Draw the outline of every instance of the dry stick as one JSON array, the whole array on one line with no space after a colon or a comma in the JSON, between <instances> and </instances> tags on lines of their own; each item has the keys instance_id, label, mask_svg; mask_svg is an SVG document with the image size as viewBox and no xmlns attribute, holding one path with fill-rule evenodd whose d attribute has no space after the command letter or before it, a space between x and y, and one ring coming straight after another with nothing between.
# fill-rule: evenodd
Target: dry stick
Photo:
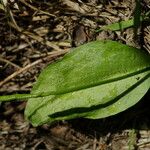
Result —
<instances>
[{"instance_id":1,"label":"dry stick","mask_svg":"<svg viewBox=\"0 0 150 150\"><path fill-rule=\"evenodd\" d=\"M45 53L34 54L28 57L31 58L42 58L50 55L53 56L51 55L55 55L59 52L53 51ZM69 51L67 49L65 51ZM61 50L63 51L65 50Z\"/></svg>"},{"instance_id":2,"label":"dry stick","mask_svg":"<svg viewBox=\"0 0 150 150\"><path fill-rule=\"evenodd\" d=\"M50 12L46 12L35 7L23 0L20 0L20 2L24 4L33 10L38 11L43 14L48 15L53 17L57 17L53 14L48 13Z\"/></svg>"},{"instance_id":3,"label":"dry stick","mask_svg":"<svg viewBox=\"0 0 150 150\"><path fill-rule=\"evenodd\" d=\"M25 67L18 70L6 78L2 81L0 83L0 87L7 82L21 73L27 70L36 65L40 63L45 59L47 58L47 57L43 59L40 59L26 66ZM56 54L51 55L50 58L56 57L64 54L68 52L68 48L67 50L57 51Z\"/></svg>"},{"instance_id":4,"label":"dry stick","mask_svg":"<svg viewBox=\"0 0 150 150\"><path fill-rule=\"evenodd\" d=\"M33 63L26 66L25 67L18 70L6 78L2 81L0 83L0 87L5 83L7 82L19 74L26 70L27 70L32 67L41 62L42 62L42 60L38 60L34 62Z\"/></svg>"},{"instance_id":5,"label":"dry stick","mask_svg":"<svg viewBox=\"0 0 150 150\"><path fill-rule=\"evenodd\" d=\"M58 46L52 42L46 40L40 36L34 34L28 31L26 31L18 26L15 20L11 11L12 10L8 10L9 15L12 22L8 22L8 24L19 32L37 41L50 47L54 49L55 50L60 51L62 50L58 47L60 46Z\"/></svg>"},{"instance_id":6,"label":"dry stick","mask_svg":"<svg viewBox=\"0 0 150 150\"><path fill-rule=\"evenodd\" d=\"M27 36L39 42L40 43L41 43L48 46L49 47L53 48L55 50L60 51L62 50L58 47L60 46L58 46L52 42L44 40L41 36L36 35L28 31L25 31L19 27L14 24L15 23L8 22L8 24L19 32L25 35L26 36Z\"/></svg>"},{"instance_id":7,"label":"dry stick","mask_svg":"<svg viewBox=\"0 0 150 150\"><path fill-rule=\"evenodd\" d=\"M42 37L35 35L34 34L27 31L22 31L24 30L20 28L17 24L15 20L11 11L9 11L9 14L12 22L9 22L9 26L10 25L19 32L21 32L27 36L28 36L39 42L46 44L46 45L51 47L55 49L55 50L59 50L55 53L57 54L51 55L51 58L54 57L65 54L68 50L62 50L56 45L51 42L47 41L44 41L44 39ZM27 70L32 67L43 61L41 58L40 60L38 60L34 62L33 63L26 66L27 67L22 68L19 70L18 70L6 78L2 81L0 83L0 87L5 83L7 82L18 75L19 74L26 70Z\"/></svg>"},{"instance_id":8,"label":"dry stick","mask_svg":"<svg viewBox=\"0 0 150 150\"><path fill-rule=\"evenodd\" d=\"M56 45L52 42L46 40L45 42L43 38L32 33L27 31L24 31L23 34L26 34L24 35L28 36L33 39L39 42L48 46L49 47L53 48L54 50L61 51L61 48L60 50L59 46Z\"/></svg>"},{"instance_id":9,"label":"dry stick","mask_svg":"<svg viewBox=\"0 0 150 150\"><path fill-rule=\"evenodd\" d=\"M8 60L4 59L5 58L0 57L0 61L3 62L4 62L13 66L18 69L22 68L17 65L13 63Z\"/></svg>"},{"instance_id":10,"label":"dry stick","mask_svg":"<svg viewBox=\"0 0 150 150\"><path fill-rule=\"evenodd\" d=\"M144 146L150 144L150 139L146 139L148 140L142 143L138 143L137 146L143 148L141 147L146 147Z\"/></svg>"},{"instance_id":11,"label":"dry stick","mask_svg":"<svg viewBox=\"0 0 150 150\"><path fill-rule=\"evenodd\" d=\"M52 42L45 40L40 36L39 36L27 31L26 31L22 32L22 33L31 38L34 39L39 42L53 48L54 50L61 51L61 48L60 50L59 46L56 45Z\"/></svg>"},{"instance_id":12,"label":"dry stick","mask_svg":"<svg viewBox=\"0 0 150 150\"><path fill-rule=\"evenodd\" d=\"M31 47L32 45L31 44L33 44L33 42L36 43L34 41L36 41L34 40L34 41L31 40L30 43L28 42L28 43L23 43L14 48L9 49L12 50L13 52L17 52L28 47L29 46ZM31 44L30 43L31 43Z\"/></svg>"}]
</instances>

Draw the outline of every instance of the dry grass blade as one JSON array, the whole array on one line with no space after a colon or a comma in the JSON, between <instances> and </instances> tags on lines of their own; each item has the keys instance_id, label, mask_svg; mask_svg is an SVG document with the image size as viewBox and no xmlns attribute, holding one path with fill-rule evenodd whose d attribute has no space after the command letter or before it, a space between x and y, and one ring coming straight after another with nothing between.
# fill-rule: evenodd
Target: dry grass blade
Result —
<instances>
[{"instance_id":1,"label":"dry grass blade","mask_svg":"<svg viewBox=\"0 0 150 150\"><path fill-rule=\"evenodd\" d=\"M135 1L121 1L79 0L46 0L42 1L38 0L0 0L0 72L1 70L0 77L0 95L15 93L28 93L31 91L33 83L40 72L47 64L52 62L56 59L63 56L69 50L67 49L73 46L71 42L75 39L72 35L73 32L77 32L76 27L84 26L84 30L89 38L89 41L107 39L114 40L125 43L128 45L139 47L138 43L134 41L134 33L133 28L129 28L122 31L104 31L97 33L95 31L105 25L109 25L113 23L131 19L134 15ZM26 102L4 103L0 105L1 109L0 118L0 150L11 149L91 149L89 150L109 149L116 150L129 149L129 145L134 145L135 149L148 150L150 146L150 139L149 126L150 122L149 101L149 95L147 95L145 100L136 107L118 116L101 120L85 120L83 119L60 122L52 125L45 125L38 128L34 128L25 120L22 112L26 106ZM142 26L142 32L138 32L138 36L145 38L138 42L150 53L150 29L148 21L145 21ZM146 19L148 20L150 4L149 0L141 1L142 11L142 15L147 16ZM129 139L129 131L135 128L136 130L138 139L132 144L132 135ZM76 39L82 39L82 34L77 34ZM144 110L142 112L138 110ZM136 114L134 116L130 114Z\"/></svg>"},{"instance_id":2,"label":"dry grass blade","mask_svg":"<svg viewBox=\"0 0 150 150\"><path fill-rule=\"evenodd\" d=\"M25 71L38 64L47 59L53 60L52 59L53 57L57 57L62 55L68 52L68 48L67 50L58 51L52 54L50 52L51 55L48 56L42 59L40 59L26 66L25 67L18 70L6 78L2 81L0 83L0 87L7 82L21 73Z\"/></svg>"},{"instance_id":3,"label":"dry grass blade","mask_svg":"<svg viewBox=\"0 0 150 150\"><path fill-rule=\"evenodd\" d=\"M142 143L138 143L137 145L142 148L143 146L143 149L146 145L150 145L150 139Z\"/></svg>"},{"instance_id":4,"label":"dry grass blade","mask_svg":"<svg viewBox=\"0 0 150 150\"><path fill-rule=\"evenodd\" d=\"M47 47L51 47L55 50L60 51L62 50L56 45L52 42L45 40L41 37L32 33L28 31L23 31L22 33L31 38L43 44L49 46Z\"/></svg>"},{"instance_id":5,"label":"dry grass blade","mask_svg":"<svg viewBox=\"0 0 150 150\"><path fill-rule=\"evenodd\" d=\"M0 2L5 8L7 5L8 1L6 0L0 0Z\"/></svg>"},{"instance_id":6,"label":"dry grass blade","mask_svg":"<svg viewBox=\"0 0 150 150\"><path fill-rule=\"evenodd\" d=\"M8 22L8 24L19 32L20 32L25 35L43 44L48 46L49 47L53 48L54 50L61 51L61 49L59 48L60 47L51 42L44 39L40 36L34 34L28 31L26 31L17 25L17 24L10 9L8 10L7 11L9 15L9 17L11 21L12 22Z\"/></svg>"},{"instance_id":7,"label":"dry grass blade","mask_svg":"<svg viewBox=\"0 0 150 150\"><path fill-rule=\"evenodd\" d=\"M3 5L1 3L0 6L0 10L4 10L3 11L5 10Z\"/></svg>"},{"instance_id":8,"label":"dry grass blade","mask_svg":"<svg viewBox=\"0 0 150 150\"><path fill-rule=\"evenodd\" d=\"M24 0L20 0L20 2L21 2L25 5L32 9L32 10L37 11L41 13L49 16L56 17L54 14L50 14L49 12L46 12L35 7L31 5L25 1Z\"/></svg>"},{"instance_id":9,"label":"dry grass blade","mask_svg":"<svg viewBox=\"0 0 150 150\"><path fill-rule=\"evenodd\" d=\"M8 24L19 32L20 32L25 35L43 44L48 46L49 47L53 48L54 50L61 51L61 48L60 50L59 46L56 45L52 42L45 40L41 37L32 33L28 31L26 31L17 26L11 22L8 23Z\"/></svg>"},{"instance_id":10,"label":"dry grass blade","mask_svg":"<svg viewBox=\"0 0 150 150\"><path fill-rule=\"evenodd\" d=\"M4 62L13 66L18 69L20 69L22 68L17 65L13 63L8 60L4 59L1 57L0 56L0 61L3 62Z\"/></svg>"},{"instance_id":11,"label":"dry grass blade","mask_svg":"<svg viewBox=\"0 0 150 150\"><path fill-rule=\"evenodd\" d=\"M63 0L62 2L66 5L71 9L80 13L86 14L84 13L86 13L84 9L80 7L78 3L77 2L73 2L69 0Z\"/></svg>"},{"instance_id":12,"label":"dry grass blade","mask_svg":"<svg viewBox=\"0 0 150 150\"><path fill-rule=\"evenodd\" d=\"M8 10L9 16L11 20L14 25L15 29L17 29L17 31L21 32L21 28L18 26L16 22L10 9Z\"/></svg>"}]
</instances>

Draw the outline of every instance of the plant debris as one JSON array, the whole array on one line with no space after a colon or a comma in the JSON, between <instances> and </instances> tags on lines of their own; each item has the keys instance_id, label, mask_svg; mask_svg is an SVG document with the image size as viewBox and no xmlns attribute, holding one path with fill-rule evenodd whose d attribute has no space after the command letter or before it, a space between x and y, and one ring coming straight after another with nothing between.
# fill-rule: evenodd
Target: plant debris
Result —
<instances>
[{"instance_id":1,"label":"plant debris","mask_svg":"<svg viewBox=\"0 0 150 150\"><path fill-rule=\"evenodd\" d=\"M119 41L123 43L150 51L150 34L149 23L143 23L138 31L136 40L135 41L133 28L129 28L122 31L104 31L97 33L95 31L105 25L124 20L128 20L133 18L135 5L135 1L129 0L116 1L84 0L75 1L71 0L46 0L42 1L38 0L22 0L18 1L10 0L1 0L0 3L0 83L0 91L1 95L15 93L26 93L30 92L31 88L42 69L55 60L59 59L73 47L91 41L99 39L109 39ZM24 110L26 102L1 103L0 108L0 149L5 150L18 150L31 149L35 150L39 149L50 150L84 150L100 150L135 149L141 150L150 149L150 123L149 102L149 92L141 102L131 109L118 115L104 119L96 120L80 119L56 123L51 125L46 124L37 128L32 127L26 120L24 117ZM142 13L144 14L149 12L150 4L149 0L142 0ZM80 26L81 32L76 30Z\"/></svg>"}]
</instances>

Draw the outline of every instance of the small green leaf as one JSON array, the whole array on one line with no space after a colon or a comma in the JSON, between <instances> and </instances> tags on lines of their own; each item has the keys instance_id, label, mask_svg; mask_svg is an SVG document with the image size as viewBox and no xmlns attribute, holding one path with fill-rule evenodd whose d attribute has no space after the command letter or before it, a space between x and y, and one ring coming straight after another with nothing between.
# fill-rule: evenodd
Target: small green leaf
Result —
<instances>
[{"instance_id":1,"label":"small green leaf","mask_svg":"<svg viewBox=\"0 0 150 150\"><path fill-rule=\"evenodd\" d=\"M147 20L143 18L145 17L139 16L141 17L136 17L133 19L131 19L127 20L114 23L102 26L101 28L96 30L96 32L106 31L110 30L111 31L121 31L127 28L133 27L134 25L139 24L137 25L142 24L140 23L144 20Z\"/></svg>"},{"instance_id":2,"label":"small green leaf","mask_svg":"<svg viewBox=\"0 0 150 150\"><path fill-rule=\"evenodd\" d=\"M110 30L111 31L122 31L122 30L133 26L134 24L134 20L133 19L129 19L129 20L122 21L110 24L102 26L101 28L96 30L96 32L99 32L105 30L106 31Z\"/></svg>"},{"instance_id":3,"label":"small green leaf","mask_svg":"<svg viewBox=\"0 0 150 150\"><path fill-rule=\"evenodd\" d=\"M75 49L68 54L61 60L49 65L40 75L36 84L35 84L31 93L33 95L39 95L43 97L33 98L29 99L25 112L26 116L35 127L44 123L45 123L63 119L69 119L78 117L93 118L91 119L106 117L120 112L130 107L139 101L149 88L150 86L150 82L149 78L150 72L150 56L144 51L113 41L95 41L81 46Z\"/></svg>"}]
</instances>

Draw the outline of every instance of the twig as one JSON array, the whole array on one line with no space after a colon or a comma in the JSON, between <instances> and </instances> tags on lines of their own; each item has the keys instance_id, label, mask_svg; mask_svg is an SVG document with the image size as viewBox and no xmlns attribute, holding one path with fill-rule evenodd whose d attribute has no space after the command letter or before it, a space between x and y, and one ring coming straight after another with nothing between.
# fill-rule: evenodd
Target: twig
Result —
<instances>
[{"instance_id":1,"label":"twig","mask_svg":"<svg viewBox=\"0 0 150 150\"><path fill-rule=\"evenodd\" d=\"M17 65L11 62L10 61L0 57L0 61L3 62L4 62L13 66L18 69L20 69L22 68Z\"/></svg>"},{"instance_id":2,"label":"twig","mask_svg":"<svg viewBox=\"0 0 150 150\"><path fill-rule=\"evenodd\" d=\"M44 40L41 36L36 35L28 31L25 31L19 27L19 30L18 27L11 22L8 22L8 24L19 32L20 32L25 35L39 42L48 46L49 47L53 48L55 50L60 51L62 50L58 47L60 46L58 46L52 42Z\"/></svg>"},{"instance_id":3,"label":"twig","mask_svg":"<svg viewBox=\"0 0 150 150\"><path fill-rule=\"evenodd\" d=\"M52 42L46 40L40 36L34 34L28 31L26 31L17 25L16 21L15 20L11 11L12 10L7 11L9 12L9 17L10 15L11 22L8 22L8 24L19 32L37 41L48 46L49 47L53 48L55 50L60 51L62 50L58 47L60 46L58 46Z\"/></svg>"},{"instance_id":4,"label":"twig","mask_svg":"<svg viewBox=\"0 0 150 150\"><path fill-rule=\"evenodd\" d=\"M148 141L141 143L139 143L136 145L140 147L150 144L150 139L146 140Z\"/></svg>"},{"instance_id":5,"label":"twig","mask_svg":"<svg viewBox=\"0 0 150 150\"><path fill-rule=\"evenodd\" d=\"M46 12L42 10L40 10L37 8L31 5L25 1L24 0L20 0L20 2L24 4L33 10L38 11L43 14L54 17L57 17L53 14L48 13L50 12Z\"/></svg>"},{"instance_id":6,"label":"twig","mask_svg":"<svg viewBox=\"0 0 150 150\"><path fill-rule=\"evenodd\" d=\"M41 59L38 60L26 66L25 67L18 70L6 78L2 81L0 83L0 87L7 82L21 73L27 70L36 65L40 63L44 60L46 60L49 56L48 57ZM50 55L50 58L56 57L64 54L68 52L68 48L67 50L58 51L54 54Z\"/></svg>"}]
</instances>

